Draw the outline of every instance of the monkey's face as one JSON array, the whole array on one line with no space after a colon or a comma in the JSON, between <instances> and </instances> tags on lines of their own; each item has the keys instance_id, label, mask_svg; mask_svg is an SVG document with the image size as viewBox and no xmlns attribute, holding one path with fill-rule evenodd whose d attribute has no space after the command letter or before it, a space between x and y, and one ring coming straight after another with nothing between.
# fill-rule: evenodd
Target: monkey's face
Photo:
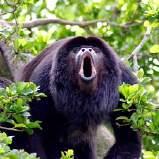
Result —
<instances>
[{"instance_id":1,"label":"monkey's face","mask_svg":"<svg viewBox=\"0 0 159 159\"><path fill-rule=\"evenodd\" d=\"M92 93L91 92L96 90L97 88L100 77L100 74L102 70L103 66L103 58L104 58L102 53L100 49L96 47L88 46L82 46L77 49L75 49L74 54L74 61L75 69L75 74L77 81L76 81L80 89L80 90L84 91L88 93Z\"/></svg>"}]
</instances>

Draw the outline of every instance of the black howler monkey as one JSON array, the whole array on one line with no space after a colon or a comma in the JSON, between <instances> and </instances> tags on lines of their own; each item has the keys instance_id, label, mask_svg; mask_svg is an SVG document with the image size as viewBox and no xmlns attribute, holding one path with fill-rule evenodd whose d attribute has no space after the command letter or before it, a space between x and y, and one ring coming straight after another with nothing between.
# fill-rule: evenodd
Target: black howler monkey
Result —
<instances>
[{"instance_id":1,"label":"black howler monkey","mask_svg":"<svg viewBox=\"0 0 159 159\"><path fill-rule=\"evenodd\" d=\"M109 118L112 124L116 141L105 157L105 159L139 159L141 148L140 139L137 132L132 130L130 126L123 126L119 127L115 122L116 116L122 114L116 114L113 110L119 106L120 108L118 87L122 82L133 84L137 82L136 78L132 74L129 70L120 60L112 49L102 40L96 37L74 37L72 38L67 38L56 42L46 49L38 56L25 66L20 80L34 82L38 85L40 85L40 91L46 93L47 98L43 99L40 101L35 101L31 103L31 110L32 118L37 120L37 119L42 121L42 130L37 131L29 140L30 146L28 147L28 151L35 152L43 159L60 159L60 152L69 149L73 149L74 151L75 159L96 159L96 145L95 141L96 137L96 132L99 125Z\"/></svg>"}]
</instances>

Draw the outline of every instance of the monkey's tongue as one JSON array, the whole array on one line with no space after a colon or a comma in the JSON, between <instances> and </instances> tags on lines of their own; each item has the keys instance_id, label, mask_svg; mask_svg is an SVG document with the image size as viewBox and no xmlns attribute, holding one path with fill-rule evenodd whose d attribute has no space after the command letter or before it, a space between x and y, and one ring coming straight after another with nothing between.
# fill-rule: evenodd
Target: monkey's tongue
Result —
<instances>
[{"instance_id":1,"label":"monkey's tongue","mask_svg":"<svg viewBox=\"0 0 159 159\"><path fill-rule=\"evenodd\" d=\"M80 69L79 74L82 80L86 81L90 81L96 77L96 70L94 66L93 62L90 56L85 56L82 61Z\"/></svg>"}]
</instances>

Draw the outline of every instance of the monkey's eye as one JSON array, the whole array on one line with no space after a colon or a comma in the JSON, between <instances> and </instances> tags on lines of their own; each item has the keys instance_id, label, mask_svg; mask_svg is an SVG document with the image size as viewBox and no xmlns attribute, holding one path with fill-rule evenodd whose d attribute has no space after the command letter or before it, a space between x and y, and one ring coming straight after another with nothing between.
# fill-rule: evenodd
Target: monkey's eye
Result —
<instances>
[{"instance_id":1,"label":"monkey's eye","mask_svg":"<svg viewBox=\"0 0 159 159\"><path fill-rule=\"evenodd\" d=\"M93 47L93 50L97 53L101 53L101 50L97 47Z\"/></svg>"},{"instance_id":2,"label":"monkey's eye","mask_svg":"<svg viewBox=\"0 0 159 159\"><path fill-rule=\"evenodd\" d=\"M71 50L75 53L77 53L80 49L80 47L76 47Z\"/></svg>"}]
</instances>

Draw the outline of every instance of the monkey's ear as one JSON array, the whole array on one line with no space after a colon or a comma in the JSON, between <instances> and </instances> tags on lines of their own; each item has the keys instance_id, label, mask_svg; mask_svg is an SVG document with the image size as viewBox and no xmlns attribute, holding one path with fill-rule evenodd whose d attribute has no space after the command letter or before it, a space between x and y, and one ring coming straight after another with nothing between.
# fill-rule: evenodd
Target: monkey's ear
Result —
<instances>
[{"instance_id":1,"label":"monkey's ear","mask_svg":"<svg viewBox=\"0 0 159 159\"><path fill-rule=\"evenodd\" d=\"M127 83L132 85L138 83L137 77L132 73L132 72L123 62L119 61L119 65L121 72L121 83Z\"/></svg>"}]
</instances>

